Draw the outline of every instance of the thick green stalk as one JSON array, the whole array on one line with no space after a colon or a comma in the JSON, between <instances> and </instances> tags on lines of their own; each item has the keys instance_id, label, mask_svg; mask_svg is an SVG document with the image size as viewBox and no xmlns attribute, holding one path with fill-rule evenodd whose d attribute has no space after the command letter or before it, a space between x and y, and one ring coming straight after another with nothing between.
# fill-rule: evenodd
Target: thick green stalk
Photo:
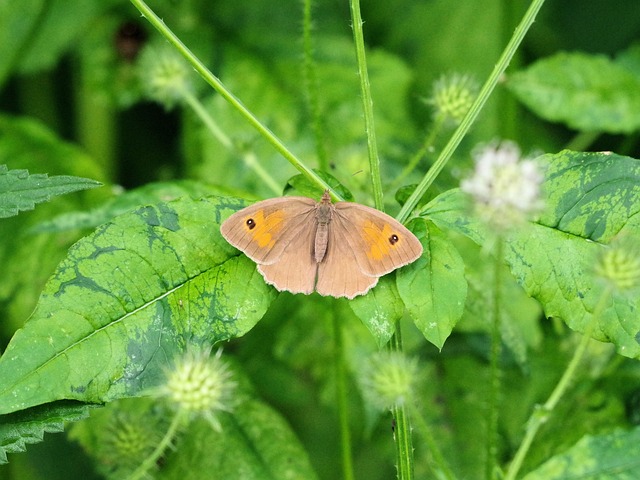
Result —
<instances>
[{"instance_id":1,"label":"thick green stalk","mask_svg":"<svg viewBox=\"0 0 640 480\"><path fill-rule=\"evenodd\" d=\"M325 171L329 171L329 165L328 158L325 146L325 125L321 111L319 96L316 65L313 54L313 42L312 33L313 29L312 14L312 0L303 0L303 49L304 55L303 70L305 82L305 87L316 145L316 153L318 157L318 165L320 170Z\"/></svg>"},{"instance_id":2,"label":"thick green stalk","mask_svg":"<svg viewBox=\"0 0 640 480\"><path fill-rule=\"evenodd\" d=\"M131 2L162 36L173 45L176 49L215 91L220 95L252 126L287 160L300 172L323 189L330 190L334 200L343 200L341 196L332 191L329 185L311 169L295 156L271 130L260 122L254 114L243 105L241 101L230 92L222 83L180 40L146 4L143 0L131 0Z\"/></svg>"},{"instance_id":3,"label":"thick green stalk","mask_svg":"<svg viewBox=\"0 0 640 480\"><path fill-rule=\"evenodd\" d=\"M391 409L394 422L394 439L396 447L397 475L398 480L412 480L414 477L414 461L412 437L411 432L412 428L408 413L404 405L395 406ZM403 349L402 344L401 325L398 319L395 326L395 332L390 341L389 346L390 350L401 352Z\"/></svg>"},{"instance_id":4,"label":"thick green stalk","mask_svg":"<svg viewBox=\"0 0 640 480\"><path fill-rule=\"evenodd\" d=\"M368 149L372 186L375 207L381 210L383 209L383 198L379 159L378 155L373 112L373 104L367 68L362 26L363 22L361 17L359 0L350 0L351 16L354 41L363 105L364 118ZM404 406L397 406L392 409L395 425L395 436L397 455L398 478L402 480L409 480L414 478L413 453L410 422ZM400 333L400 323L396 321L396 332L390 341L390 349L402 352L402 343Z\"/></svg>"},{"instance_id":5,"label":"thick green stalk","mask_svg":"<svg viewBox=\"0 0 640 480\"><path fill-rule=\"evenodd\" d=\"M404 205L396 218L402 222L406 221L420 199L444 167L478 116L509 64L512 58L535 19L538 12L544 3L544 0L533 0L529 8L514 33L511 39L489 77L483 86L478 96L436 161Z\"/></svg>"},{"instance_id":6,"label":"thick green stalk","mask_svg":"<svg viewBox=\"0 0 640 480\"><path fill-rule=\"evenodd\" d=\"M237 149L229 137L217 124L211 115L197 98L192 93L185 89L183 93L183 98L213 136L226 148L231 151L237 151ZM275 195L281 195L281 187L269 173L262 166L256 159L253 152L246 151L236 152L241 156L248 168L253 171Z\"/></svg>"},{"instance_id":7,"label":"thick green stalk","mask_svg":"<svg viewBox=\"0 0 640 480\"><path fill-rule=\"evenodd\" d=\"M362 26L363 22L361 17L359 0L350 0L352 26L354 39L356 57L362 97L365 128L366 133L372 186L375 207L381 210L383 209L383 199L380 169L380 164L378 154L373 111L373 102L367 68Z\"/></svg>"}]
</instances>

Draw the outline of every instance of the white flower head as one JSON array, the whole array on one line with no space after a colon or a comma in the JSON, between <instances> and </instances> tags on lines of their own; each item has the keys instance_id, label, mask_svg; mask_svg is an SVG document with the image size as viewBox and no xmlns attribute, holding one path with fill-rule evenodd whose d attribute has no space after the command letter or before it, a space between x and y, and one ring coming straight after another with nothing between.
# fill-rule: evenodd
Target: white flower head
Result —
<instances>
[{"instance_id":1,"label":"white flower head","mask_svg":"<svg viewBox=\"0 0 640 480\"><path fill-rule=\"evenodd\" d=\"M542 203L540 198L543 176L537 164L531 159L523 159L519 148L514 142L503 142L489 144L474 152L475 170L471 177L461 182L461 190L468 194L473 198L477 213L490 225L501 230L506 230L531 218L540 210Z\"/></svg>"}]
</instances>

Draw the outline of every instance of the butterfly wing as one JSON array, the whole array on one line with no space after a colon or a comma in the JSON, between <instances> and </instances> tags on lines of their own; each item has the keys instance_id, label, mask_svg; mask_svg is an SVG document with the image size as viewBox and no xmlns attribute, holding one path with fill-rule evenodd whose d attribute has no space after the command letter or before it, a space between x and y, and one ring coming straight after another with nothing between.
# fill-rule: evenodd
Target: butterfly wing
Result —
<instances>
[{"instance_id":1,"label":"butterfly wing","mask_svg":"<svg viewBox=\"0 0 640 480\"><path fill-rule=\"evenodd\" d=\"M309 294L313 292L317 274L318 264L314 258L313 251L316 228L315 218L313 223L305 223L305 228L299 229L274 263L258 265L258 269L267 283L275 286L280 291Z\"/></svg>"},{"instance_id":2,"label":"butterfly wing","mask_svg":"<svg viewBox=\"0 0 640 480\"><path fill-rule=\"evenodd\" d=\"M349 234L338 235L349 249L351 254L355 258L358 268L364 275L378 277L386 274L398 268L414 261L422 254L423 248L417 237L399 222L388 215L373 208L350 202L340 202L334 205L336 209L331 224L332 230L349 231Z\"/></svg>"},{"instance_id":3,"label":"butterfly wing","mask_svg":"<svg viewBox=\"0 0 640 480\"><path fill-rule=\"evenodd\" d=\"M349 238L350 230L341 224L336 229L335 214L329 229L327 249L324 259L318 266L316 290L319 294L326 296L353 298L358 295L365 293L377 284L378 277L364 274L358 264L356 256L353 252Z\"/></svg>"},{"instance_id":4,"label":"butterfly wing","mask_svg":"<svg viewBox=\"0 0 640 480\"><path fill-rule=\"evenodd\" d=\"M281 197L258 202L235 213L222 223L220 230L224 238L258 264L267 265L277 264L285 251L295 251L290 244L298 241L302 237L309 237L309 231L315 231L315 207L317 202L309 198L303 197Z\"/></svg>"}]
</instances>

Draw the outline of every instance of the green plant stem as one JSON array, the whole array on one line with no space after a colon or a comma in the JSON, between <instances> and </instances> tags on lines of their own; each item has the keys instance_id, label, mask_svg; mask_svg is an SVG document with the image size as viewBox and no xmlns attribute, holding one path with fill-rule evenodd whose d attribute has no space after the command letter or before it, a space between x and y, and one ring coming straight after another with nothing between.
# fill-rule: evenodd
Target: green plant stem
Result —
<instances>
[{"instance_id":1,"label":"green plant stem","mask_svg":"<svg viewBox=\"0 0 640 480\"><path fill-rule=\"evenodd\" d=\"M435 119L434 124L425 138L421 147L413 156L402 171L390 186L390 190L394 190L398 188L405 178L416 168L420 161L429 150L433 148L434 141L444 124L445 119L445 115L438 115Z\"/></svg>"},{"instance_id":2,"label":"green plant stem","mask_svg":"<svg viewBox=\"0 0 640 480\"><path fill-rule=\"evenodd\" d=\"M168 447L170 446L183 419L183 416L178 411L173 418L171 423L166 433L156 448L131 475L127 480L138 480L146 475L156 464L158 460Z\"/></svg>"},{"instance_id":3,"label":"green plant stem","mask_svg":"<svg viewBox=\"0 0 640 480\"><path fill-rule=\"evenodd\" d=\"M313 29L312 14L312 0L303 0L303 49L304 55L303 70L305 82L305 86L316 144L316 151L318 158L318 163L320 170L329 171L329 165L328 158L325 146L325 128L319 100L317 73L316 65L313 54L313 40L312 33Z\"/></svg>"},{"instance_id":4,"label":"green plant stem","mask_svg":"<svg viewBox=\"0 0 640 480\"><path fill-rule=\"evenodd\" d=\"M583 151L588 149L597 139L600 135L600 132L580 132L564 147L570 150L579 151Z\"/></svg>"},{"instance_id":5,"label":"green plant stem","mask_svg":"<svg viewBox=\"0 0 640 480\"><path fill-rule=\"evenodd\" d=\"M232 141L222 130L202 104L192 93L185 89L183 93L183 97L185 101L192 109L215 138L226 148L231 151L237 151ZM254 172L275 195L280 195L282 190L280 186L266 170L261 165L256 159L254 152L238 152L243 159L248 168L254 171Z\"/></svg>"},{"instance_id":6,"label":"green plant stem","mask_svg":"<svg viewBox=\"0 0 640 480\"><path fill-rule=\"evenodd\" d=\"M413 402L407 402L407 408L416 426L416 429L418 433L423 439L432 457L431 467L433 471L437 473L436 477L441 479L454 480L457 478L446 461L435 438L431 435L429 427L420 412L418 408L416 408Z\"/></svg>"},{"instance_id":7,"label":"green plant stem","mask_svg":"<svg viewBox=\"0 0 640 480\"><path fill-rule=\"evenodd\" d=\"M534 21L537 14L544 3L544 0L533 0L522 20L515 30L508 44L494 68L471 107L433 165L426 174L413 193L407 200L396 218L402 222L406 221L420 199L444 167L478 116L508 66L524 37Z\"/></svg>"},{"instance_id":8,"label":"green plant stem","mask_svg":"<svg viewBox=\"0 0 640 480\"><path fill-rule=\"evenodd\" d=\"M362 97L365 128L366 133L374 203L377 209L383 210L383 198L379 158L378 154L373 111L373 103L367 67L365 50L362 27L363 23L361 16L359 0L350 0L351 16L355 50Z\"/></svg>"},{"instance_id":9,"label":"green plant stem","mask_svg":"<svg viewBox=\"0 0 640 480\"><path fill-rule=\"evenodd\" d=\"M363 22L361 17L359 0L350 0L351 17L355 50L361 89L365 127L366 133L374 203L375 207L382 210L383 204L382 186L373 112L373 104L367 68L362 26ZM410 422L404 406L396 406L392 410L395 422L395 435L397 459L398 478L402 480L411 480L414 476L413 451ZM399 320L396 324L396 330L390 342L390 349L397 351L402 351L402 344L400 332L400 325Z\"/></svg>"},{"instance_id":10,"label":"green plant stem","mask_svg":"<svg viewBox=\"0 0 640 480\"><path fill-rule=\"evenodd\" d=\"M564 373L545 404L535 410L529 419L525 436L518 449L510 465L504 478L506 480L515 480L516 477L535 437L541 427L547 420L574 379L577 370L584 356L587 347L594 331L610 297L612 290L610 286L604 290L592 315L582 335L580 342L573 355Z\"/></svg>"},{"instance_id":11,"label":"green plant stem","mask_svg":"<svg viewBox=\"0 0 640 480\"><path fill-rule=\"evenodd\" d=\"M76 118L83 119L75 125L79 140L85 150L100 164L108 179L114 183L118 183L115 161L117 155L115 149L117 143L115 139L116 133L117 118L114 106L103 98L103 94L96 94L94 86L89 84L88 63L88 55L81 55L77 65L76 85L74 89L75 94Z\"/></svg>"},{"instance_id":12,"label":"green plant stem","mask_svg":"<svg viewBox=\"0 0 640 480\"><path fill-rule=\"evenodd\" d=\"M177 50L202 77L216 91L288 161L300 172L323 189L330 191L334 200L343 200L341 196L332 190L328 184L311 169L295 156L271 130L260 122L254 114L243 105L241 101L230 92L222 83L180 40L146 4L143 0L131 0L131 2L140 12L165 39L174 46Z\"/></svg>"},{"instance_id":13,"label":"green plant stem","mask_svg":"<svg viewBox=\"0 0 640 480\"><path fill-rule=\"evenodd\" d=\"M501 387L501 380L500 359L502 351L500 318L501 320L501 287L502 281L501 277L502 265L502 238L496 239L494 255L494 268L492 314L490 358L490 381L489 388L487 434L486 452L487 456L486 471L486 479L494 479L498 470L497 452L498 448L498 424Z\"/></svg>"},{"instance_id":14,"label":"green plant stem","mask_svg":"<svg viewBox=\"0 0 640 480\"><path fill-rule=\"evenodd\" d=\"M342 326L340 315L336 314L332 316L333 325L334 343L335 351L333 358L335 369L337 403L338 407L341 438L341 445L343 474L342 478L346 480L354 480L354 476L349 418L347 386L346 370Z\"/></svg>"},{"instance_id":15,"label":"green plant stem","mask_svg":"<svg viewBox=\"0 0 640 480\"><path fill-rule=\"evenodd\" d=\"M394 429L394 439L396 447L397 475L398 480L412 480L414 477L414 465L413 446L411 432L411 424L409 416L404 405L396 405L391 410L395 422ZM403 350L402 343L401 325L398 319L395 325L395 332L390 341L389 348L392 351L397 351L401 352Z\"/></svg>"}]
</instances>

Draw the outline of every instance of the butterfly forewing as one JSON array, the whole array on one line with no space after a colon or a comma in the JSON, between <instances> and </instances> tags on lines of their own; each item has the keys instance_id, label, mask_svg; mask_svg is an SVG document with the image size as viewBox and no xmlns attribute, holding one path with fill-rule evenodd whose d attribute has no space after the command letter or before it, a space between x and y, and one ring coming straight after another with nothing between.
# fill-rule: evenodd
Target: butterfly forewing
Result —
<instances>
[{"instance_id":1,"label":"butterfly forewing","mask_svg":"<svg viewBox=\"0 0 640 480\"><path fill-rule=\"evenodd\" d=\"M336 212L334 216L333 227L344 229L350 226L352 234L347 237L347 241L361 271L366 275L381 276L416 260L422 253L422 246L417 238L408 229L391 217L375 209L361 205L343 202L336 204Z\"/></svg>"},{"instance_id":2,"label":"butterfly forewing","mask_svg":"<svg viewBox=\"0 0 640 480\"><path fill-rule=\"evenodd\" d=\"M250 258L259 264L273 264L279 261L284 251L290 248L288 244L301 235L306 235L311 226L315 226L315 206L317 202L305 197L283 197L259 202L235 213L221 224L221 233L228 242L243 252Z\"/></svg>"}]
</instances>

